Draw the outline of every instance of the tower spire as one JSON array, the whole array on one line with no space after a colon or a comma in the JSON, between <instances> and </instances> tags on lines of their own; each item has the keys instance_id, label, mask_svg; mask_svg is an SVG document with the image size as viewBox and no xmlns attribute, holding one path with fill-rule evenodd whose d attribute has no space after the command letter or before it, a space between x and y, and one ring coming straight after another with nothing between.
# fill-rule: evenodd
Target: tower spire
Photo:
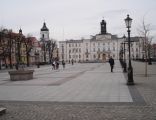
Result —
<instances>
[{"instance_id":1,"label":"tower spire","mask_svg":"<svg viewBox=\"0 0 156 120\"><path fill-rule=\"evenodd\" d=\"M45 20L43 23L43 27L41 28L40 35L42 37L40 37L42 41L48 41L49 39L49 30L46 25Z\"/></svg>"},{"instance_id":2,"label":"tower spire","mask_svg":"<svg viewBox=\"0 0 156 120\"><path fill-rule=\"evenodd\" d=\"M103 19L100 24L101 24L101 34L106 34L107 32L106 25L106 21L104 20L104 16Z\"/></svg>"}]
</instances>

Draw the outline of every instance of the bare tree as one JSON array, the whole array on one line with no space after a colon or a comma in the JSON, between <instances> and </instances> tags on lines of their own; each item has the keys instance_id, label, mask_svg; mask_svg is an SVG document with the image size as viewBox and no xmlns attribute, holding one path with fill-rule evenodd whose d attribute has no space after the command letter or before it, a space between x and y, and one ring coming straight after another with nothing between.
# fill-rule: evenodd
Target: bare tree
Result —
<instances>
[{"instance_id":1,"label":"bare tree","mask_svg":"<svg viewBox=\"0 0 156 120\"><path fill-rule=\"evenodd\" d=\"M49 53L49 63L51 64L53 56L53 53L56 46L56 41L52 39L48 41L47 44L47 49L49 50L47 50Z\"/></svg>"},{"instance_id":2,"label":"bare tree","mask_svg":"<svg viewBox=\"0 0 156 120\"><path fill-rule=\"evenodd\" d=\"M150 24L146 24L145 21L144 17L143 20L142 24L138 30L142 40L143 49L144 53L143 55L145 63L145 74L144 72L146 78L148 75L147 70L148 72L147 67L147 65L150 59L150 53L151 47L152 37L150 35L151 29Z\"/></svg>"},{"instance_id":3,"label":"bare tree","mask_svg":"<svg viewBox=\"0 0 156 120\"><path fill-rule=\"evenodd\" d=\"M29 37L25 39L24 42L26 49L26 54L27 62L27 66L31 65L30 64L29 57L30 59L30 53L33 48L32 39L32 37Z\"/></svg>"},{"instance_id":4,"label":"bare tree","mask_svg":"<svg viewBox=\"0 0 156 120\"><path fill-rule=\"evenodd\" d=\"M2 29L0 32L0 70L1 68L1 61L3 60L5 64L5 67L8 68L7 60L9 59L10 68L12 68L12 58L11 60L12 52L11 54L12 44L11 31L10 31L6 29Z\"/></svg>"}]
</instances>

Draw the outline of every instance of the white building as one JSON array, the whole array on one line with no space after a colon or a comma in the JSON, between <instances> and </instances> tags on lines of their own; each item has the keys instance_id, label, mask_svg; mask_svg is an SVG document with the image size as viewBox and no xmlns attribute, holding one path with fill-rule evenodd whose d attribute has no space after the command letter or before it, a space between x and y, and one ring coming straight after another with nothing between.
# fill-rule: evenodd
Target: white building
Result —
<instances>
[{"instance_id":1,"label":"white building","mask_svg":"<svg viewBox=\"0 0 156 120\"><path fill-rule=\"evenodd\" d=\"M43 26L40 31L40 42L41 50L39 54L40 54L40 62L46 63L50 63L53 61L51 60L58 59L57 50L58 45L57 47L57 41L51 38L49 38L49 29L47 27L45 22L44 21Z\"/></svg>"},{"instance_id":2,"label":"white building","mask_svg":"<svg viewBox=\"0 0 156 120\"><path fill-rule=\"evenodd\" d=\"M60 41L59 44L59 57L61 62L64 58L65 61L70 61L73 59L74 61L81 62L89 61L92 62L96 61L103 62L107 61L110 56L111 56L115 59L119 59L121 57L120 53L123 47L122 44L125 41L124 37L120 38L117 37L117 35L113 35L109 33L107 33L106 24L106 23L103 19L101 23L101 33L96 35L89 39L73 40ZM136 38L138 37L134 37L135 39L135 42L133 42L131 48L132 52L131 56L134 58L136 58L136 56L139 56L141 52L139 54L139 45L140 45L138 41L141 41L137 39ZM128 56L128 48L127 44L125 48L126 50L126 59Z\"/></svg>"}]
</instances>

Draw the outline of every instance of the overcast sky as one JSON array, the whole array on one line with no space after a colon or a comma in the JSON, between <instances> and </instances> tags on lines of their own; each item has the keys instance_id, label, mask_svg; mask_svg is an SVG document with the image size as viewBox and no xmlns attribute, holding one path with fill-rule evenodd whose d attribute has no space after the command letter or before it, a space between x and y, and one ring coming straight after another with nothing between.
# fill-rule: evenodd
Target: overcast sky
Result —
<instances>
[{"instance_id":1,"label":"overcast sky","mask_svg":"<svg viewBox=\"0 0 156 120\"><path fill-rule=\"evenodd\" d=\"M38 38L39 38L40 34L40 30L43 25L44 20L45 21L50 31L50 37L59 40L72 39L89 38L90 35L94 35L100 33L100 23L103 18L107 21L107 32L118 35L119 37L126 33L127 36L127 30L125 26L124 20L128 13L133 20L131 34L133 36L139 35L137 30L143 21L143 17L145 17L145 21L147 24L151 24L151 30L152 28L151 34L156 37L156 0L0 0L0 26L2 26L9 29L13 29L14 32L18 32L19 28L21 27L25 36L29 33Z\"/></svg>"}]
</instances>

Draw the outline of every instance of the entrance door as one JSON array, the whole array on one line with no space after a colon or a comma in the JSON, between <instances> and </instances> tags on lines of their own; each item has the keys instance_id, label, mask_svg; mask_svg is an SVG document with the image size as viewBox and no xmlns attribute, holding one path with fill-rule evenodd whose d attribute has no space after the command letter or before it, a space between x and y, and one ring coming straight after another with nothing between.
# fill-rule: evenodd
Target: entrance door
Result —
<instances>
[{"instance_id":1,"label":"entrance door","mask_svg":"<svg viewBox=\"0 0 156 120\"><path fill-rule=\"evenodd\" d=\"M106 54L102 54L102 61L105 62L106 62Z\"/></svg>"}]
</instances>

